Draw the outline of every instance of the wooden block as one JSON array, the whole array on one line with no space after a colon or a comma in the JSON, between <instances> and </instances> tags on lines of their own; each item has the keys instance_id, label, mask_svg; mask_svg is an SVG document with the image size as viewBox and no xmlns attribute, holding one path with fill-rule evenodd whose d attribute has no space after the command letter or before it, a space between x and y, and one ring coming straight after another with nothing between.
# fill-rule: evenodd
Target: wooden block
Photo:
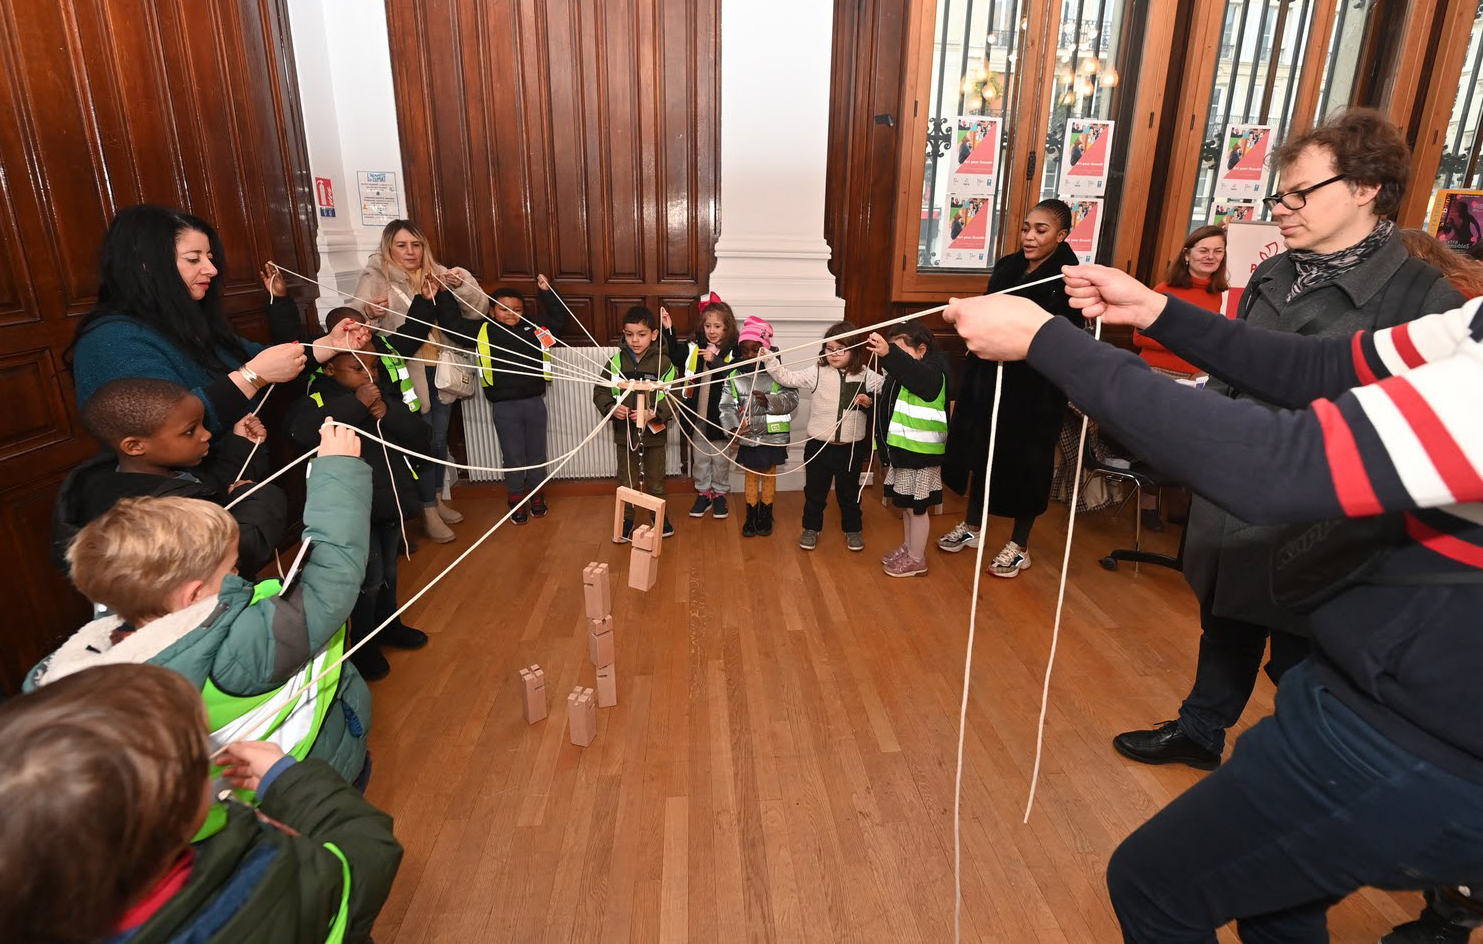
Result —
<instances>
[{"instance_id":1,"label":"wooden block","mask_svg":"<svg viewBox=\"0 0 1483 944\"><path fill-rule=\"evenodd\" d=\"M547 708L544 684L544 672L538 665L534 664L519 671L522 684L522 714L527 723L534 723L547 717Z\"/></svg>"},{"instance_id":2,"label":"wooden block","mask_svg":"<svg viewBox=\"0 0 1483 944\"><path fill-rule=\"evenodd\" d=\"M661 497L652 495L620 485L616 490L613 535L613 543L622 543L622 529L625 505L630 504L650 510L654 513L656 522L663 522L666 500Z\"/></svg>"},{"instance_id":3,"label":"wooden block","mask_svg":"<svg viewBox=\"0 0 1483 944\"><path fill-rule=\"evenodd\" d=\"M646 405L646 393L642 390L636 390L634 405L632 412L632 418L636 426L642 431L648 420L648 411Z\"/></svg>"},{"instance_id":4,"label":"wooden block","mask_svg":"<svg viewBox=\"0 0 1483 944\"><path fill-rule=\"evenodd\" d=\"M611 629L611 621L606 621L607 631L601 632L596 631L603 623L593 622L593 628L589 633L589 656L594 666L601 667L612 664L615 658L615 636Z\"/></svg>"},{"instance_id":5,"label":"wooden block","mask_svg":"<svg viewBox=\"0 0 1483 944\"><path fill-rule=\"evenodd\" d=\"M630 556L629 577L629 584L630 588L646 592L652 589L657 579L658 565L657 558L649 552L636 547L632 551Z\"/></svg>"},{"instance_id":6,"label":"wooden block","mask_svg":"<svg viewBox=\"0 0 1483 944\"><path fill-rule=\"evenodd\" d=\"M655 558L659 557L662 549L662 519L656 519L654 526L639 526L634 529L631 536L633 547L647 551Z\"/></svg>"},{"instance_id":7,"label":"wooden block","mask_svg":"<svg viewBox=\"0 0 1483 944\"><path fill-rule=\"evenodd\" d=\"M597 705L601 708L612 707L617 704L616 677L616 668L614 663L598 668L596 674Z\"/></svg>"},{"instance_id":8,"label":"wooden block","mask_svg":"<svg viewBox=\"0 0 1483 944\"><path fill-rule=\"evenodd\" d=\"M596 706L593 699L593 689L577 686L568 697L569 736L572 743L584 747L590 746L596 735Z\"/></svg>"},{"instance_id":9,"label":"wooden block","mask_svg":"<svg viewBox=\"0 0 1483 944\"><path fill-rule=\"evenodd\" d=\"M583 571L584 596L587 618L597 620L606 617L611 611L611 590L608 564L594 562L586 566Z\"/></svg>"}]
</instances>

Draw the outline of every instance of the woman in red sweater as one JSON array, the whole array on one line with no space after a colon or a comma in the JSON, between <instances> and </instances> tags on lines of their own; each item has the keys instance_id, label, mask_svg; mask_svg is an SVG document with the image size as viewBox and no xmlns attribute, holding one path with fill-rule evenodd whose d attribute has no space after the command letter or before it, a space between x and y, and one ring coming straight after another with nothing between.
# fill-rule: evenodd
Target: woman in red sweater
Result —
<instances>
[{"instance_id":1,"label":"woman in red sweater","mask_svg":"<svg viewBox=\"0 0 1483 944\"><path fill-rule=\"evenodd\" d=\"M1226 263L1226 235L1223 227L1211 225L1195 229L1186 239L1179 256L1171 265L1164 281L1155 286L1155 291L1169 295L1216 313L1221 313L1229 285ZM1160 343L1135 329L1134 340L1141 356L1155 372L1187 381L1202 373L1198 368L1170 352ZM1163 522L1158 509L1158 494L1144 492L1139 501L1144 527L1157 532L1163 530Z\"/></svg>"},{"instance_id":2,"label":"woman in red sweater","mask_svg":"<svg viewBox=\"0 0 1483 944\"><path fill-rule=\"evenodd\" d=\"M1223 227L1211 225L1196 229L1186 238L1178 258L1171 264L1164 281L1153 287L1156 292L1167 294L1216 313L1221 313L1229 283L1226 262L1226 235ZM1187 380L1203 372L1193 365L1171 353L1161 343L1135 330L1134 340L1141 356L1156 372Z\"/></svg>"}]
</instances>

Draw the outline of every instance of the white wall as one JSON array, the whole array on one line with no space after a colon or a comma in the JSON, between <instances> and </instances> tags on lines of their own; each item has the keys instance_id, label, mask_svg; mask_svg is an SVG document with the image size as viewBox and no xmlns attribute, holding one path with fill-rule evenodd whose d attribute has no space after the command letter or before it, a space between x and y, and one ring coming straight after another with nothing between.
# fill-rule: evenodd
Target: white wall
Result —
<instances>
[{"instance_id":1,"label":"white wall","mask_svg":"<svg viewBox=\"0 0 1483 944\"><path fill-rule=\"evenodd\" d=\"M363 226L357 192L357 171L386 171L396 174L400 214L406 216L405 186L393 90L385 8L382 4L341 0L289 0L288 5L311 171L314 177L328 177L332 181L336 214L333 218L319 216L320 282L351 292L367 255L379 245L380 225ZM324 291L317 304L321 314L341 303L341 299Z\"/></svg>"},{"instance_id":2,"label":"white wall","mask_svg":"<svg viewBox=\"0 0 1483 944\"><path fill-rule=\"evenodd\" d=\"M844 316L844 302L835 296L835 281L828 268L831 251L823 236L832 42L832 4L823 0L722 0L720 233L709 287L734 307L739 317L755 313L773 323L777 348L818 341L826 327ZM794 417L792 439L802 441L809 411L806 395ZM778 479L779 489L802 489L803 473L795 472ZM788 467L797 469L802 461L802 446L795 448ZM784 356L784 361L808 360L810 350Z\"/></svg>"}]
</instances>

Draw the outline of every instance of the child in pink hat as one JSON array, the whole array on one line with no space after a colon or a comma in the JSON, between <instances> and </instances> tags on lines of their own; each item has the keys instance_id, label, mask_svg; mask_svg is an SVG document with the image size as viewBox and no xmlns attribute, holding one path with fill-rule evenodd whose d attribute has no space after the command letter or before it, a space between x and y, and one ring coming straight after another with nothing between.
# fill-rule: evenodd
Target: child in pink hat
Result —
<instances>
[{"instance_id":1,"label":"child in pink hat","mask_svg":"<svg viewBox=\"0 0 1483 944\"><path fill-rule=\"evenodd\" d=\"M758 316L749 316L744 322L738 340L740 365L729 374L723 387L720 410L722 426L732 433L738 445L737 463L744 467L747 514L742 536L771 535L777 469L786 462L791 429L791 419L799 399L797 390L774 381L762 366L761 355L772 350L771 342L773 331L771 324Z\"/></svg>"}]
</instances>

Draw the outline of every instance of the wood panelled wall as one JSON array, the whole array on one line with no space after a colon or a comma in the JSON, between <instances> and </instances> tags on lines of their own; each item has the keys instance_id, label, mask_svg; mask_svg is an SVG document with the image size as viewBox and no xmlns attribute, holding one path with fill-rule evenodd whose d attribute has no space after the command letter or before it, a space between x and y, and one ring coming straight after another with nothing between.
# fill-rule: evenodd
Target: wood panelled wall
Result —
<instances>
[{"instance_id":1,"label":"wood panelled wall","mask_svg":"<svg viewBox=\"0 0 1483 944\"><path fill-rule=\"evenodd\" d=\"M312 198L283 0L95 0L85 3L0 0L0 237L8 250L0 255L0 499L0 599L0 690L12 691L24 672L87 616L88 607L51 565L48 553L51 509L58 487L69 469L98 448L78 425L72 383L63 358L79 320L95 303L98 244L115 209L146 201L182 207L211 221L219 231L228 256L226 304L235 324L246 336L265 337L264 292L254 272L268 258L296 260L300 271L314 271Z\"/></svg>"},{"instance_id":2,"label":"wood panelled wall","mask_svg":"<svg viewBox=\"0 0 1483 944\"><path fill-rule=\"evenodd\" d=\"M719 0L412 0L387 5L408 204L412 216L427 233L441 262L466 266L487 289L508 284L534 295L534 278L543 272L601 344L618 337L622 313L633 304L668 305L684 324L714 265L719 169ZM586 339L578 325L567 326L568 341Z\"/></svg>"}]
</instances>

